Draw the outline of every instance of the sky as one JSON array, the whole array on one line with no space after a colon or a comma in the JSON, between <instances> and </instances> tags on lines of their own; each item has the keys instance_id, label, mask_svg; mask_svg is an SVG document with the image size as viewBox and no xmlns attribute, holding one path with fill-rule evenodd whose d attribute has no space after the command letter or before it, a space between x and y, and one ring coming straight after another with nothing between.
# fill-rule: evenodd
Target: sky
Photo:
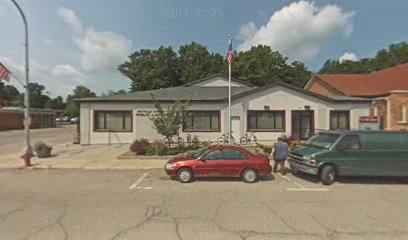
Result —
<instances>
[{"instance_id":1,"label":"sky","mask_svg":"<svg viewBox=\"0 0 408 240\"><path fill-rule=\"evenodd\" d=\"M120 74L116 67L125 61L132 52L145 48L155 49L161 46L171 46L177 51L180 46L194 41L203 44L212 52L218 52L225 55L228 44L228 34L232 36L234 50L243 51L259 44L264 44L288 57L289 61L303 61L311 71L318 71L327 59L352 60L374 56L377 51L391 44L406 41L408 37L407 21L408 0L331 0L299 1L277 0L210 0L206 1L190 0L143 0L17 0L26 15L29 27L30 65L30 81L42 84L52 97L61 96L66 97L78 85L85 85L98 95L109 90L129 89L131 81ZM20 16L10 0L0 0L0 61L22 81L24 81L24 27ZM9 83L22 90L21 85L13 79Z\"/></svg>"}]
</instances>

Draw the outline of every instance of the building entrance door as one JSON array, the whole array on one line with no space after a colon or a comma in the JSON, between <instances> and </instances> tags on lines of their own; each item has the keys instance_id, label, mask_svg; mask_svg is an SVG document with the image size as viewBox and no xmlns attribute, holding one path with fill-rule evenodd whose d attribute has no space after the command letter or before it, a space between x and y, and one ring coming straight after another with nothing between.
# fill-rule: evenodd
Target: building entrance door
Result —
<instances>
[{"instance_id":1,"label":"building entrance door","mask_svg":"<svg viewBox=\"0 0 408 240\"><path fill-rule=\"evenodd\" d=\"M240 125L241 127L240 121L240 117L238 116L232 116L231 119L231 125L232 135L238 143L241 137L241 132Z\"/></svg>"},{"instance_id":2,"label":"building entrance door","mask_svg":"<svg viewBox=\"0 0 408 240\"><path fill-rule=\"evenodd\" d=\"M299 139L304 140L308 138L312 135L314 134L314 111L312 110L294 110L291 115L292 119L292 137L296 139Z\"/></svg>"}]
</instances>

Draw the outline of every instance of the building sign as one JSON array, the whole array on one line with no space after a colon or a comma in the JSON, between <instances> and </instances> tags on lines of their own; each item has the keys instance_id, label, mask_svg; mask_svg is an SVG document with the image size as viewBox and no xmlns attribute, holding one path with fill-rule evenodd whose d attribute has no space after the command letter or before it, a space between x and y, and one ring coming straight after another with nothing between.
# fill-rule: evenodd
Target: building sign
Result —
<instances>
[{"instance_id":1,"label":"building sign","mask_svg":"<svg viewBox=\"0 0 408 240\"><path fill-rule=\"evenodd\" d=\"M381 118L377 116L363 116L359 117L359 129L362 130L380 130L381 128Z\"/></svg>"},{"instance_id":2,"label":"building sign","mask_svg":"<svg viewBox=\"0 0 408 240\"><path fill-rule=\"evenodd\" d=\"M155 110L137 110L136 112L136 116L141 117L148 117L157 116L159 115L159 111Z\"/></svg>"}]
</instances>

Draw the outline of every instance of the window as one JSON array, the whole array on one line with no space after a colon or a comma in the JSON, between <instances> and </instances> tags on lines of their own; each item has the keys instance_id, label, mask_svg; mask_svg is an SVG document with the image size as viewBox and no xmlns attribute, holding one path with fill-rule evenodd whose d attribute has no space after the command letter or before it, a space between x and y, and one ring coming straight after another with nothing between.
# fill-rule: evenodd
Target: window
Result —
<instances>
[{"instance_id":1,"label":"window","mask_svg":"<svg viewBox=\"0 0 408 240\"><path fill-rule=\"evenodd\" d=\"M213 132L220 131L220 112L218 111L186 111L185 113L185 117L183 125L183 132L204 131Z\"/></svg>"},{"instance_id":2,"label":"window","mask_svg":"<svg viewBox=\"0 0 408 240\"><path fill-rule=\"evenodd\" d=\"M350 128L350 119L349 121L350 116L350 112L348 111L330 111L330 129L333 130L349 130Z\"/></svg>"},{"instance_id":3,"label":"window","mask_svg":"<svg viewBox=\"0 0 408 240\"><path fill-rule=\"evenodd\" d=\"M116 131L131 132L132 130L132 112L130 111L95 111L94 118L94 130L97 131Z\"/></svg>"},{"instance_id":4,"label":"window","mask_svg":"<svg viewBox=\"0 0 408 240\"><path fill-rule=\"evenodd\" d=\"M237 150L231 149L224 149L224 159L228 160L231 159L247 159L247 157L241 152Z\"/></svg>"},{"instance_id":5,"label":"window","mask_svg":"<svg viewBox=\"0 0 408 240\"><path fill-rule=\"evenodd\" d=\"M222 150L215 150L213 151L212 151L206 155L204 159L207 160L221 160L223 158L223 154Z\"/></svg>"},{"instance_id":6,"label":"window","mask_svg":"<svg viewBox=\"0 0 408 240\"><path fill-rule=\"evenodd\" d=\"M399 108L400 108L399 111L400 115L399 118L399 122L404 123L406 122L406 106L403 104L401 104Z\"/></svg>"},{"instance_id":7,"label":"window","mask_svg":"<svg viewBox=\"0 0 408 240\"><path fill-rule=\"evenodd\" d=\"M360 150L361 148L360 140L358 135L347 135L342 138L339 143L338 143L336 148L340 150Z\"/></svg>"},{"instance_id":8,"label":"window","mask_svg":"<svg viewBox=\"0 0 408 240\"><path fill-rule=\"evenodd\" d=\"M263 111L248 111L248 131L285 131L285 111L277 111L269 110Z\"/></svg>"}]
</instances>

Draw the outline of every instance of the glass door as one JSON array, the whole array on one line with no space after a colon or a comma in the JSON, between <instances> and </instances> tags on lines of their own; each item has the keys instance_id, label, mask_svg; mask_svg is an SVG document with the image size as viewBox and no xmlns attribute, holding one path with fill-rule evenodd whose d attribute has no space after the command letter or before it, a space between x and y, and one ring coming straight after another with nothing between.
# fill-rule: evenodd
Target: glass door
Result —
<instances>
[{"instance_id":1,"label":"glass door","mask_svg":"<svg viewBox=\"0 0 408 240\"><path fill-rule=\"evenodd\" d=\"M292 137L296 139L299 139L304 140L308 138L314 134L314 111L312 110L296 110L292 111Z\"/></svg>"}]
</instances>

